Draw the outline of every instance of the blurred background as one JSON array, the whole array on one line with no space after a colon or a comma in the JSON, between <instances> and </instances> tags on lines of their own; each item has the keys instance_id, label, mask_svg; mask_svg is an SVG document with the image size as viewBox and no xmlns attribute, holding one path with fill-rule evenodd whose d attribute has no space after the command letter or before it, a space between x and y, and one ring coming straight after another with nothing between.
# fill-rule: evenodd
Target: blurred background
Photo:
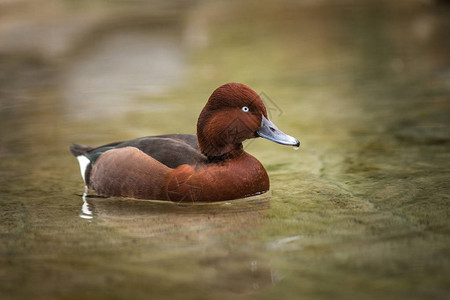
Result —
<instances>
[{"instance_id":1,"label":"blurred background","mask_svg":"<svg viewBox=\"0 0 450 300\"><path fill-rule=\"evenodd\" d=\"M447 299L450 292L449 182L450 32L450 2L434 0L389 1L349 0L207 1L113 0L0 0L0 299L236 299ZM71 143L95 145L150 135L173 133L195 133L197 117L213 90L226 82L242 82L262 94L274 123L283 131L299 139L303 145L298 151L259 139L246 143L246 150L260 160L271 176L271 196L222 203L198 205L81 197L84 189L77 162L67 150Z\"/></svg>"}]
</instances>

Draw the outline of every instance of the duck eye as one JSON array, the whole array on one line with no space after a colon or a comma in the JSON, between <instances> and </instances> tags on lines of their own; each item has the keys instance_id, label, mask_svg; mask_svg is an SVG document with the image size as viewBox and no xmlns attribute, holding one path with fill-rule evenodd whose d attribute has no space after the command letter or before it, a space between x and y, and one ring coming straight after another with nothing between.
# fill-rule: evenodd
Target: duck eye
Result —
<instances>
[{"instance_id":1,"label":"duck eye","mask_svg":"<svg viewBox=\"0 0 450 300\"><path fill-rule=\"evenodd\" d=\"M249 110L250 109L246 106L243 106L242 109L243 112L248 112Z\"/></svg>"}]
</instances>

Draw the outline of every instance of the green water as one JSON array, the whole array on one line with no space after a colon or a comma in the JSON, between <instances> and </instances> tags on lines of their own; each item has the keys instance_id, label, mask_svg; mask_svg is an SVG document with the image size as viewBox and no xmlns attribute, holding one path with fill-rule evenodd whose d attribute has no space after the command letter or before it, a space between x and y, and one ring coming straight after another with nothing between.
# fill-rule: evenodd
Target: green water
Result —
<instances>
[{"instance_id":1,"label":"green water","mask_svg":"<svg viewBox=\"0 0 450 300\"><path fill-rule=\"evenodd\" d=\"M28 1L0 5L0 249L0 299L313 299L447 299L450 292L449 196L450 8L446 3L350 1L341 2L283 1L197 2L101 2L54 2L38 13ZM274 123L283 131L298 138L303 143L299 151L259 139L246 144L246 149L263 163L271 178L271 195L225 203L194 205L118 199L82 198L84 189L76 160L67 149L72 142L95 145L147 135L195 132L196 119L212 90L229 81L243 82L263 95Z\"/></svg>"}]
</instances>

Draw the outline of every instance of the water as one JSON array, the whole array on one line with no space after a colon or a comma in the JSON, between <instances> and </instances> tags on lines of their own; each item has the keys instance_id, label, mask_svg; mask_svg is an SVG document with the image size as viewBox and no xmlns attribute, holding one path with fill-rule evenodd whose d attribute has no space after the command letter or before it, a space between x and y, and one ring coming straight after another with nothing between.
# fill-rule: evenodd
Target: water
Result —
<instances>
[{"instance_id":1,"label":"water","mask_svg":"<svg viewBox=\"0 0 450 300\"><path fill-rule=\"evenodd\" d=\"M280 1L225 3L144 3L129 6L120 4L53 4L38 14L24 1L19 4L3 4L0 31L0 297L4 299L94 298L103 299L177 299L246 298L269 299L363 299L444 299L448 297L450 240L448 194L450 64L449 11L447 4L347 2L341 4ZM202 205L98 198L85 194L76 159L67 150L72 142L95 145L147 135L170 133L195 133L196 118L210 94L218 85L232 81L247 83L262 95L274 124L303 143L299 152L261 139L246 142L245 149L264 163L271 180L271 193L249 199ZM42 38L43 32L51 32L51 38Z\"/></svg>"}]
</instances>

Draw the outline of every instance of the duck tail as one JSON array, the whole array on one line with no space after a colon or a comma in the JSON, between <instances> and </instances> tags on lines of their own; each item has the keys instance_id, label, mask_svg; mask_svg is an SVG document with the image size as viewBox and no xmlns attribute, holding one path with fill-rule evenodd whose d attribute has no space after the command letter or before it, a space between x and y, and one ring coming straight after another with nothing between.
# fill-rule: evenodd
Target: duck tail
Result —
<instances>
[{"instance_id":1,"label":"duck tail","mask_svg":"<svg viewBox=\"0 0 450 300\"><path fill-rule=\"evenodd\" d=\"M76 157L87 154L90 151L94 149L93 147L77 144L73 144L70 148L71 153Z\"/></svg>"},{"instance_id":2,"label":"duck tail","mask_svg":"<svg viewBox=\"0 0 450 300\"><path fill-rule=\"evenodd\" d=\"M88 156L88 152L94 149L93 147L77 144L73 144L70 148L71 153L76 157L79 163L80 167L81 174L86 186L88 186L90 172L92 167L90 158Z\"/></svg>"}]
</instances>

